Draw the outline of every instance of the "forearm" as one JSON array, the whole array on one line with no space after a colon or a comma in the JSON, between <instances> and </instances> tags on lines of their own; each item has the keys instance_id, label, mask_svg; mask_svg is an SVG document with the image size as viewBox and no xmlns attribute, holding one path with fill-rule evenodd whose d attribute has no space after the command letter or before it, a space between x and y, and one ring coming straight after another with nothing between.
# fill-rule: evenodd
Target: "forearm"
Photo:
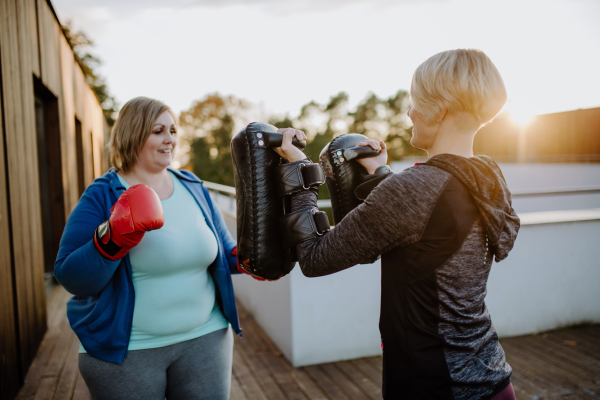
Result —
<instances>
[{"instance_id":1,"label":"forearm","mask_svg":"<svg viewBox=\"0 0 600 400\"><path fill-rule=\"evenodd\" d=\"M94 245L93 240L90 241L71 252L66 257L57 259L54 272L57 281L69 292L75 295L86 296L94 295L100 292L108 283L112 277L121 260L112 261L104 258L99 254Z\"/></svg>"},{"instance_id":2,"label":"forearm","mask_svg":"<svg viewBox=\"0 0 600 400\"><path fill-rule=\"evenodd\" d=\"M362 204L346 216L335 228L321 236L316 236L296 246L301 269L305 275L311 277L328 275L348 268L354 265L373 262L391 243L395 243L402 234L406 234L406 230L402 226L402 221L389 216L393 214L388 210L384 211L387 205L380 202L386 195L377 197L374 203ZM317 207L317 195L315 191L305 191L292 195L292 212L307 208ZM393 208L393 201L388 205Z\"/></svg>"},{"instance_id":3,"label":"forearm","mask_svg":"<svg viewBox=\"0 0 600 400\"><path fill-rule=\"evenodd\" d=\"M94 244L94 236L97 227L107 219L107 215L102 210L94 201L91 196L84 194L70 215L65 226L61 240L59 250L54 268L54 274L57 280L66 290L75 295L88 296L99 293L108 283L112 277L118 265L121 260L112 261L101 256Z\"/></svg>"},{"instance_id":4,"label":"forearm","mask_svg":"<svg viewBox=\"0 0 600 400\"><path fill-rule=\"evenodd\" d=\"M296 246L299 262L303 273L308 276L323 276L340 271L357 264L373 262L377 257L394 248L418 242L434 206L448 179L445 175L439 177L436 170L427 170L421 171L408 171L388 177L377 185L368 196L365 201L349 213L330 231L320 236L315 236ZM316 206L317 193L305 191L292 195L292 212Z\"/></svg>"}]
</instances>

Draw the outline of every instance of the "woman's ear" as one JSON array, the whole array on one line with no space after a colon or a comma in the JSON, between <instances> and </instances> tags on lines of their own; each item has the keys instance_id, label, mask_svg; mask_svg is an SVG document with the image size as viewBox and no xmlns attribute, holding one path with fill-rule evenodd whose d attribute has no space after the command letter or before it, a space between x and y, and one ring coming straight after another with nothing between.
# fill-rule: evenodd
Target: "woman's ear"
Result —
<instances>
[{"instance_id":1,"label":"woman's ear","mask_svg":"<svg viewBox=\"0 0 600 400\"><path fill-rule=\"evenodd\" d=\"M437 116L437 122L441 123L444 119L448 111L446 106L441 104L439 112Z\"/></svg>"}]
</instances>

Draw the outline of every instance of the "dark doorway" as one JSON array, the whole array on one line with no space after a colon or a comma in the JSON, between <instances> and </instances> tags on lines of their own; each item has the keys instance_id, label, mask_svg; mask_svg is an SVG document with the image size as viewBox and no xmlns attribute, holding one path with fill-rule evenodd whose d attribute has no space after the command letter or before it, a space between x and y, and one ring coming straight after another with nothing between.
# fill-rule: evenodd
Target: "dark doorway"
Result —
<instances>
[{"instance_id":1,"label":"dark doorway","mask_svg":"<svg viewBox=\"0 0 600 400\"><path fill-rule=\"evenodd\" d=\"M82 125L79 119L75 118L75 128L76 150L77 171L78 187L78 194L80 198L85 189L84 161L83 140Z\"/></svg>"},{"instance_id":2,"label":"dark doorway","mask_svg":"<svg viewBox=\"0 0 600 400\"><path fill-rule=\"evenodd\" d=\"M58 100L38 79L34 77L36 126L38 147L39 178L44 250L44 260L47 282L52 279L53 269L65 223L64 194L62 175L62 160L61 151Z\"/></svg>"}]
</instances>

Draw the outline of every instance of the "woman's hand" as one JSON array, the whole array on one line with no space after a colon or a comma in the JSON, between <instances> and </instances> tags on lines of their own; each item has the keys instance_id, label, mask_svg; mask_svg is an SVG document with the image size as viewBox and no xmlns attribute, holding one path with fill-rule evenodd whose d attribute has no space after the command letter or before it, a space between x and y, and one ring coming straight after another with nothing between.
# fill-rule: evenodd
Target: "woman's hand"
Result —
<instances>
[{"instance_id":1,"label":"woman's hand","mask_svg":"<svg viewBox=\"0 0 600 400\"><path fill-rule=\"evenodd\" d=\"M303 131L290 128L281 128L277 131L283 133L283 138L281 147L275 148L274 149L278 154L288 162L293 162L303 160L307 157L302 151L292 144L292 139L294 136L300 141L306 141L307 137Z\"/></svg>"},{"instance_id":2,"label":"woman's hand","mask_svg":"<svg viewBox=\"0 0 600 400\"><path fill-rule=\"evenodd\" d=\"M368 174L373 174L377 168L387 164L387 149L385 143L382 141L377 141L373 139L367 139L358 143L357 146L369 146L375 150L382 150L378 156L366 158L356 160L366 169Z\"/></svg>"}]
</instances>

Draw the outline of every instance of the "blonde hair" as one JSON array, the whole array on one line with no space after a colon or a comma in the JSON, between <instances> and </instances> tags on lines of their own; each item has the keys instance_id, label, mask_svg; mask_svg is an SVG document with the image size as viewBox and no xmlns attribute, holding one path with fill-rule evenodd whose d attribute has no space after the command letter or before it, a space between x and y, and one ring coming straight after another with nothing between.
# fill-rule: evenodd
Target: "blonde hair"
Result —
<instances>
[{"instance_id":1,"label":"blonde hair","mask_svg":"<svg viewBox=\"0 0 600 400\"><path fill-rule=\"evenodd\" d=\"M156 120L163 112L168 111L173 117L176 122L177 120L175 114L167 105L157 100L145 97L137 97L127 102L120 111L117 119L113 128L108 147L110 160L113 167L118 171L128 172L138 161L138 154L151 133Z\"/></svg>"},{"instance_id":2,"label":"blonde hair","mask_svg":"<svg viewBox=\"0 0 600 400\"><path fill-rule=\"evenodd\" d=\"M410 92L413 106L424 121L431 124L436 120L443 105L450 111L464 111L473 115L483 125L491 121L501 111L507 100L506 88L499 72L488 56L483 51L474 49L455 49L435 54L420 65L413 74Z\"/></svg>"}]
</instances>

